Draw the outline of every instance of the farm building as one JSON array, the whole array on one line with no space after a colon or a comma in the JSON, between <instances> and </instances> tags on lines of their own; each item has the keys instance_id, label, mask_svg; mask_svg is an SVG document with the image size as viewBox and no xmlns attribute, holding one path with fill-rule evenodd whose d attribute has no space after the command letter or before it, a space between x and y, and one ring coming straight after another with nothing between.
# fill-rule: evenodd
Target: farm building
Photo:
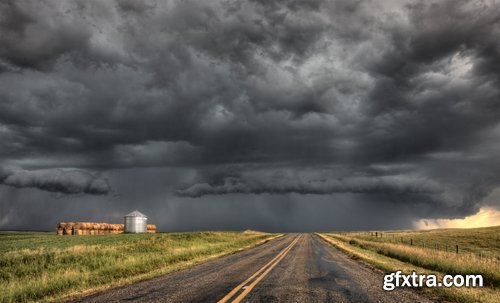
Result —
<instances>
[{"instance_id":1,"label":"farm building","mask_svg":"<svg viewBox=\"0 0 500 303\"><path fill-rule=\"evenodd\" d=\"M130 233L145 233L148 231L147 228L147 217L143 214L136 210L124 216L124 220L125 232Z\"/></svg>"},{"instance_id":2,"label":"farm building","mask_svg":"<svg viewBox=\"0 0 500 303\"><path fill-rule=\"evenodd\" d=\"M137 211L134 211L124 217L125 224L114 224L90 222L60 222L57 224L56 231L57 235L87 235L110 234L117 234L125 232L134 233L156 233L156 225L152 224L147 224L147 217L143 214Z\"/></svg>"}]
</instances>

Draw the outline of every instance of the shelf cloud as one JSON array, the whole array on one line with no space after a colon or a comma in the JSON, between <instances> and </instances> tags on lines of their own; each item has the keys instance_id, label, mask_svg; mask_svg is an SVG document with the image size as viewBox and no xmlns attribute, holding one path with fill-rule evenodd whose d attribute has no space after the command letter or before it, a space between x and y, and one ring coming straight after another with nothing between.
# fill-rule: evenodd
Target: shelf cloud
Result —
<instances>
[{"instance_id":1,"label":"shelf cloud","mask_svg":"<svg viewBox=\"0 0 500 303\"><path fill-rule=\"evenodd\" d=\"M33 171L23 170L11 170L0 167L0 184L2 184L18 188L36 188L45 191L66 194L77 194L81 193L99 195L110 193L110 187L107 180L98 177L86 171L79 170L46 169Z\"/></svg>"},{"instance_id":2,"label":"shelf cloud","mask_svg":"<svg viewBox=\"0 0 500 303\"><path fill-rule=\"evenodd\" d=\"M206 195L220 195L233 193L254 194L263 194L261 193L276 194L296 193L301 194L321 194L323 195L335 193L392 193L401 194L424 193L432 194L443 192L438 184L429 180L400 177L395 176L393 177L361 177L330 179L310 180L275 178L241 179L230 177L224 179L221 184L197 183L185 189L175 191L178 196L199 197Z\"/></svg>"},{"instance_id":3,"label":"shelf cloud","mask_svg":"<svg viewBox=\"0 0 500 303\"><path fill-rule=\"evenodd\" d=\"M7 1L0 4L0 164L17 170L1 174L0 196L1 222L18 222L20 229L33 218L22 214L21 206L43 211L51 202L50 193L65 193L61 213L85 212L89 220L100 214L89 200L127 213L135 208L146 212L172 211L184 219L165 221L163 228L176 229L197 218L200 228L226 228L216 216L241 216L240 209L260 228L277 228L273 222L299 212L311 215L286 228L335 228L335 222L322 217L324 213L338 213L356 205L357 216L344 226L387 227L391 224L373 217L373 205L396 212L393 217L402 218L389 227L407 228L412 220L466 217L485 207L500 208L499 201L488 198L500 184L500 43L500 6L497 1L352 1L348 0L142 1ZM194 215L196 203L206 203L218 212L210 217ZM231 228L247 228L250 223L239 220ZM230 203L239 199L247 201L244 205ZM117 194L110 199L111 186Z\"/></svg>"}]
</instances>

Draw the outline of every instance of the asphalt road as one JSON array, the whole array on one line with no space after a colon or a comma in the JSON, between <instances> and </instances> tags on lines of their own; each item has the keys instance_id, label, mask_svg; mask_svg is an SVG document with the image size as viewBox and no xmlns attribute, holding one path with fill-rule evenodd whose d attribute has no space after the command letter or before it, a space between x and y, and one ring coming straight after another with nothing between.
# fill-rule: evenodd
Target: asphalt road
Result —
<instances>
[{"instance_id":1,"label":"asphalt road","mask_svg":"<svg viewBox=\"0 0 500 303\"><path fill-rule=\"evenodd\" d=\"M351 259L312 234L290 234L254 248L160 277L130 285L101 292L72 302L361 302L392 302L396 303L413 302L433 302L414 291L406 289L400 289L390 292L382 291L383 275Z\"/></svg>"}]
</instances>

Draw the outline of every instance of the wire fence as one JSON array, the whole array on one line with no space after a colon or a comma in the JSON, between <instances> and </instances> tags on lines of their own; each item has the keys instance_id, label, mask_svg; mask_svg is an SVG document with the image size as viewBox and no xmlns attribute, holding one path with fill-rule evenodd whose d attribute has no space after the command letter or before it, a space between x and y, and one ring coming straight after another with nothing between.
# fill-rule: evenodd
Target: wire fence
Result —
<instances>
[{"instance_id":1,"label":"wire fence","mask_svg":"<svg viewBox=\"0 0 500 303\"><path fill-rule=\"evenodd\" d=\"M337 232L336 234L349 237L357 237L366 240L370 240L382 243L388 243L401 244L439 251L450 252L457 254L467 254L476 256L482 259L495 259L500 261L500 254L489 251L477 249L475 250L465 249L459 244L444 243L436 241L428 241L412 237L407 235L405 236L395 233L387 233L375 231L376 232Z\"/></svg>"}]
</instances>

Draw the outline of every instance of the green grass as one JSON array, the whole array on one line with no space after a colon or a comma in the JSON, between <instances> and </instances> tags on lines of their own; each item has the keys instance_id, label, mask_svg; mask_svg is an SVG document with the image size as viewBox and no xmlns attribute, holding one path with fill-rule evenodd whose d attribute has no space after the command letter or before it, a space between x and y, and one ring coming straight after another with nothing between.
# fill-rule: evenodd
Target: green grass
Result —
<instances>
[{"instance_id":1,"label":"green grass","mask_svg":"<svg viewBox=\"0 0 500 303\"><path fill-rule=\"evenodd\" d=\"M482 274L486 288L480 289L455 289L437 288L425 290L454 302L497 302L500 292L500 261L497 256L500 250L499 236L500 226L487 228L471 229L455 229L424 231L398 231L382 232L382 237L370 236L371 232L331 233L324 233L320 234L326 241L352 256L387 272L402 270L408 273L413 270L419 273L434 273L440 276L447 274ZM459 244L459 254L453 249L445 248ZM414 246L409 244L412 238ZM438 243L438 250L435 243Z\"/></svg>"},{"instance_id":2,"label":"green grass","mask_svg":"<svg viewBox=\"0 0 500 303\"><path fill-rule=\"evenodd\" d=\"M160 275L223 255L232 253L247 247L252 247L277 235L254 232L203 232L181 233L133 234L81 236L57 236L51 233L15 232L0 232L0 302L34 302L60 300L73 296L78 296L109 287L130 283Z\"/></svg>"}]
</instances>

